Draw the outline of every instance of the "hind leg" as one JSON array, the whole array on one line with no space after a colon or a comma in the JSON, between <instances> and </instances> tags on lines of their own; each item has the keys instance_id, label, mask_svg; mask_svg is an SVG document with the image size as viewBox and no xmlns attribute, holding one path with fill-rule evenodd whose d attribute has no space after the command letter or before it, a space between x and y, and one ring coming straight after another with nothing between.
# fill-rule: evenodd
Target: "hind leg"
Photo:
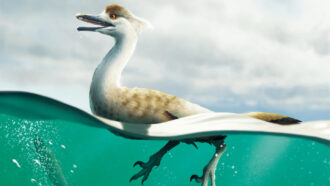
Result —
<instances>
[{"instance_id":1,"label":"hind leg","mask_svg":"<svg viewBox=\"0 0 330 186\"><path fill-rule=\"evenodd\" d=\"M143 176L142 180L142 184L146 181L153 167L156 166L160 165L160 162L163 156L170 150L176 146L181 142L177 141L169 141L165 146L156 153L151 156L150 155L149 161L145 163L141 161L137 161L133 166L139 165L142 169L137 173L131 177L130 181L138 179L138 178Z\"/></svg>"},{"instance_id":2,"label":"hind leg","mask_svg":"<svg viewBox=\"0 0 330 186\"><path fill-rule=\"evenodd\" d=\"M196 175L192 175L190 179L190 181L194 180L198 183L202 183L202 186L207 186L208 184L208 182L211 178L211 185L213 186L217 185L215 183L215 171L220 158L225 150L226 150L226 144L225 144L223 139L219 139L221 140L210 140L212 141L208 142L216 147L216 151L213 156L209 163L204 167L203 171L203 175L200 177Z\"/></svg>"}]
</instances>

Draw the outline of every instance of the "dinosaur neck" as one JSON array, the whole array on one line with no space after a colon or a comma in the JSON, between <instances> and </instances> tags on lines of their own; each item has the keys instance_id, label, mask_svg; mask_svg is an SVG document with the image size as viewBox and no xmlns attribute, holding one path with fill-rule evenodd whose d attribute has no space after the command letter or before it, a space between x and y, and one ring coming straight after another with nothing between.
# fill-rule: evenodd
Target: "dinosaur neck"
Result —
<instances>
[{"instance_id":1,"label":"dinosaur neck","mask_svg":"<svg viewBox=\"0 0 330 186\"><path fill-rule=\"evenodd\" d=\"M106 54L101 63L96 69L94 74L91 88L95 88L100 86L104 89L110 89L120 87L120 81L122 72L134 51L137 41L137 36L134 34L125 36L116 39L115 44L111 50Z\"/></svg>"}]
</instances>

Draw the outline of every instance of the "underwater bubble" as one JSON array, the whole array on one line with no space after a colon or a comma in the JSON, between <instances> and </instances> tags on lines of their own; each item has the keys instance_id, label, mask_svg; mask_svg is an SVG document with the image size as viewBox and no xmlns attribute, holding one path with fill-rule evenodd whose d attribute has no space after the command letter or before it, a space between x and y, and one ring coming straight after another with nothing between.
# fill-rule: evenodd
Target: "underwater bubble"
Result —
<instances>
[{"instance_id":1,"label":"underwater bubble","mask_svg":"<svg viewBox=\"0 0 330 186\"><path fill-rule=\"evenodd\" d=\"M227 153L226 156L229 157L229 153Z\"/></svg>"},{"instance_id":2,"label":"underwater bubble","mask_svg":"<svg viewBox=\"0 0 330 186\"><path fill-rule=\"evenodd\" d=\"M32 178L31 177L31 181L32 183L36 182L36 180Z\"/></svg>"},{"instance_id":3,"label":"underwater bubble","mask_svg":"<svg viewBox=\"0 0 330 186\"><path fill-rule=\"evenodd\" d=\"M65 145L61 145L61 148L66 149L66 146Z\"/></svg>"},{"instance_id":4,"label":"underwater bubble","mask_svg":"<svg viewBox=\"0 0 330 186\"><path fill-rule=\"evenodd\" d=\"M75 164L73 164L73 168L77 168L77 165Z\"/></svg>"},{"instance_id":5,"label":"underwater bubble","mask_svg":"<svg viewBox=\"0 0 330 186\"><path fill-rule=\"evenodd\" d=\"M50 145L54 145L53 144L50 140L49 143Z\"/></svg>"},{"instance_id":6,"label":"underwater bubble","mask_svg":"<svg viewBox=\"0 0 330 186\"><path fill-rule=\"evenodd\" d=\"M72 170L69 171L72 173L74 173L74 171Z\"/></svg>"},{"instance_id":7,"label":"underwater bubble","mask_svg":"<svg viewBox=\"0 0 330 186\"><path fill-rule=\"evenodd\" d=\"M12 159L12 162L16 164L17 166L17 167L21 168L20 164L18 163L16 159Z\"/></svg>"},{"instance_id":8,"label":"underwater bubble","mask_svg":"<svg viewBox=\"0 0 330 186\"><path fill-rule=\"evenodd\" d=\"M38 164L40 167L41 164L39 160L35 159L34 158L34 162Z\"/></svg>"},{"instance_id":9,"label":"underwater bubble","mask_svg":"<svg viewBox=\"0 0 330 186\"><path fill-rule=\"evenodd\" d=\"M236 167L234 165L230 168L234 169Z\"/></svg>"}]
</instances>

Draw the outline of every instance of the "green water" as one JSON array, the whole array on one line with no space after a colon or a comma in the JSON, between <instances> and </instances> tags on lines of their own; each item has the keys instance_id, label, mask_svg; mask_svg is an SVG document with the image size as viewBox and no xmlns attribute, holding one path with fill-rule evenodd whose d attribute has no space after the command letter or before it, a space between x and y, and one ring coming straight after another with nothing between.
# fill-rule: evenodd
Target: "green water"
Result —
<instances>
[{"instance_id":1,"label":"green water","mask_svg":"<svg viewBox=\"0 0 330 186\"><path fill-rule=\"evenodd\" d=\"M52 180L39 156L43 154L54 156L55 160L69 185L87 186L92 185L102 185L126 186L141 185L140 180L129 182L130 177L140 170L140 168L131 166L138 160L147 161L150 155L159 150L167 142L163 141L129 140L115 135L100 127L100 123L84 112L64 104L47 98L29 94L11 93L0 93L0 185L10 186L15 185L53 185ZM308 139L281 136L240 134L226 137L227 149L221 158L216 171L216 181L218 186L229 185L282 185L316 185L330 185L330 147ZM158 168L154 168L144 185L149 186L177 186L188 185L195 186L200 184L188 181L192 174L201 175L203 169L214 153L214 148L208 144L198 143L198 151L191 145L181 144L166 154ZM46 153L40 153L34 144L37 135L42 140Z\"/></svg>"}]
</instances>

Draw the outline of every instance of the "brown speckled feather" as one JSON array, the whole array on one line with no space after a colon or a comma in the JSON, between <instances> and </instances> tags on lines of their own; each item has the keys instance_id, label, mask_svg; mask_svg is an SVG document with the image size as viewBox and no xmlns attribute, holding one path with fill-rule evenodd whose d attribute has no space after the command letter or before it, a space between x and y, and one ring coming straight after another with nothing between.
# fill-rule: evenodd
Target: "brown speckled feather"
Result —
<instances>
[{"instance_id":1,"label":"brown speckled feather","mask_svg":"<svg viewBox=\"0 0 330 186\"><path fill-rule=\"evenodd\" d=\"M257 119L258 119L273 123L284 125L295 124L299 123L302 121L289 117L278 114L270 113L256 112L252 112L250 113L243 114Z\"/></svg>"},{"instance_id":2,"label":"brown speckled feather","mask_svg":"<svg viewBox=\"0 0 330 186\"><path fill-rule=\"evenodd\" d=\"M131 89L127 88L118 88L109 90L109 92L105 94L105 98L97 102L97 97L93 98L93 109L96 114L105 117L116 120L137 123L155 123L164 122L169 120L183 117L200 113L205 113L210 111L198 105L189 102L185 100L172 95L163 93L158 91L140 88L135 88ZM103 100L107 100L106 102Z\"/></svg>"}]
</instances>

